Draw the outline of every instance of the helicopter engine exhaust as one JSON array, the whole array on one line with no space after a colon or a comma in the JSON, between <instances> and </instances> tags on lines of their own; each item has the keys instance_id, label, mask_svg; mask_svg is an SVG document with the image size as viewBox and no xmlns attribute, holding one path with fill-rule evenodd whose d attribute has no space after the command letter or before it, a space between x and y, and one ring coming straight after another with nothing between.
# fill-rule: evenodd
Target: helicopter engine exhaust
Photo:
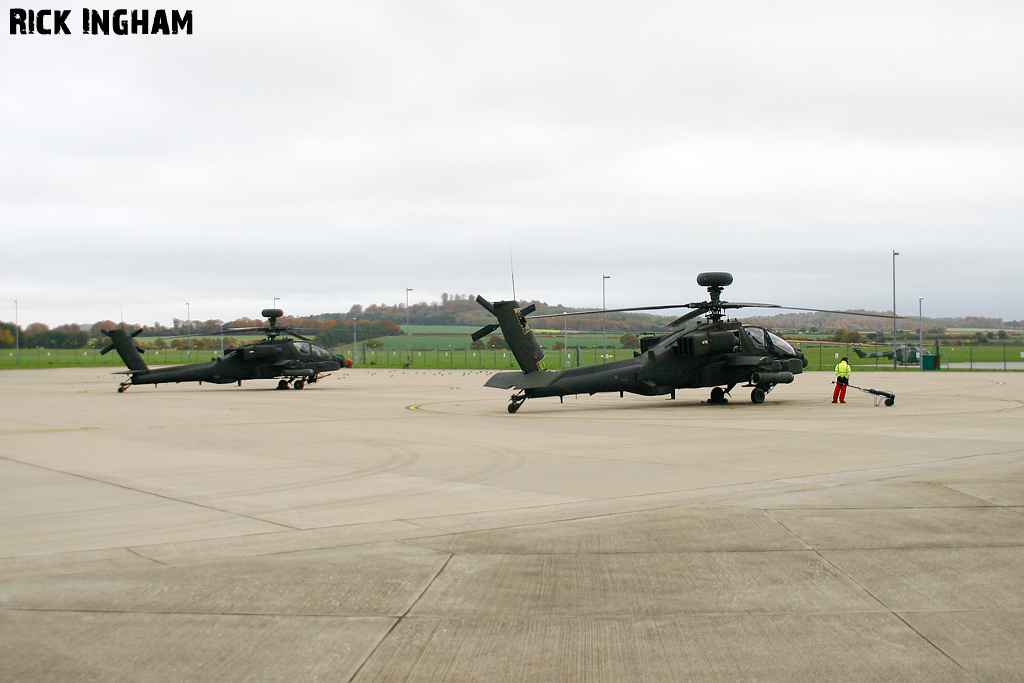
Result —
<instances>
[{"instance_id":1,"label":"helicopter engine exhaust","mask_svg":"<svg viewBox=\"0 0 1024 683\"><path fill-rule=\"evenodd\" d=\"M775 384L792 383L796 377L792 372L784 371L782 372L756 372L751 375L750 383L758 385L763 384Z\"/></svg>"}]
</instances>

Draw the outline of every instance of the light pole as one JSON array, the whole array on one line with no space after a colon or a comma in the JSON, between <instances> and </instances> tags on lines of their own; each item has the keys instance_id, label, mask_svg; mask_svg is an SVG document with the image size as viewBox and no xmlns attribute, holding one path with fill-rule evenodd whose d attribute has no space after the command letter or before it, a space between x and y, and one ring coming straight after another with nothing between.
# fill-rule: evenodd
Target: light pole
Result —
<instances>
[{"instance_id":1,"label":"light pole","mask_svg":"<svg viewBox=\"0 0 1024 683\"><path fill-rule=\"evenodd\" d=\"M191 355L191 335L192 329L190 313L190 302L186 302L187 310L187 357L190 363Z\"/></svg>"},{"instance_id":2,"label":"light pole","mask_svg":"<svg viewBox=\"0 0 1024 683\"><path fill-rule=\"evenodd\" d=\"M356 364L358 360L357 351L357 318L353 318L353 364Z\"/></svg>"},{"instance_id":3,"label":"light pole","mask_svg":"<svg viewBox=\"0 0 1024 683\"><path fill-rule=\"evenodd\" d=\"M568 316L563 314L563 323L564 327L563 332L564 335L563 340L565 359L565 366L570 368L570 363L569 356L567 338L567 322ZM564 310L563 313L567 313Z\"/></svg>"},{"instance_id":4,"label":"light pole","mask_svg":"<svg viewBox=\"0 0 1024 683\"><path fill-rule=\"evenodd\" d=\"M409 294L414 288L406 288L406 306L407 328L406 332L407 340L407 366L411 364L411 339L409 311Z\"/></svg>"},{"instance_id":5,"label":"light pole","mask_svg":"<svg viewBox=\"0 0 1024 683\"><path fill-rule=\"evenodd\" d=\"M918 296L919 302L919 350L921 369L924 370L924 358L923 335L923 317L922 313L923 307L923 296Z\"/></svg>"},{"instance_id":6,"label":"light pole","mask_svg":"<svg viewBox=\"0 0 1024 683\"><path fill-rule=\"evenodd\" d=\"M16 364L20 365L20 326L18 312L18 301L14 300L16 316L15 334L16 340Z\"/></svg>"},{"instance_id":7,"label":"light pole","mask_svg":"<svg viewBox=\"0 0 1024 683\"><path fill-rule=\"evenodd\" d=\"M896 313L896 282L895 257L900 254L894 250L892 252L892 272L893 294L893 345L894 349L893 360L893 366L894 372L897 368L897 350L896 346L897 342L896 333Z\"/></svg>"},{"instance_id":8,"label":"light pole","mask_svg":"<svg viewBox=\"0 0 1024 683\"><path fill-rule=\"evenodd\" d=\"M603 315L603 344L602 363L606 362L607 352L606 325L606 319L607 321L606 312ZM602 310L606 309L605 285L605 281L611 277L603 274L602 279Z\"/></svg>"}]
</instances>

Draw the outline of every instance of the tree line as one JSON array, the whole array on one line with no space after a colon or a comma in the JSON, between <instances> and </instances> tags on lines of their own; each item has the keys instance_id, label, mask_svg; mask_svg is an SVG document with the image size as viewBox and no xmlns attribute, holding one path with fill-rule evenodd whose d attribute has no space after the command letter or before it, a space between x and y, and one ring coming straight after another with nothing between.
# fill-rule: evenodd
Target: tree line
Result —
<instances>
[{"instance_id":1,"label":"tree line","mask_svg":"<svg viewBox=\"0 0 1024 683\"><path fill-rule=\"evenodd\" d=\"M17 345L23 348L78 349L88 346L91 336L77 324L62 325L52 329L41 323L34 323L18 331L13 323L0 322L0 348L13 348Z\"/></svg>"},{"instance_id":2,"label":"tree line","mask_svg":"<svg viewBox=\"0 0 1024 683\"><path fill-rule=\"evenodd\" d=\"M353 319L357 319L356 338L368 340L377 337L402 334L402 324L449 326L482 326L493 322L493 317L476 302L474 295L443 293L440 302L417 302L406 307L404 303L394 304L353 305L347 312L326 313L308 316L284 316L277 321L279 325L298 328L305 334L328 346L351 343L353 339ZM745 317L744 322L787 332L841 334L852 337L855 331L862 338L884 339L885 332L892 332L892 320L828 313L790 312L767 316ZM610 334L666 331L668 322L681 313L683 309L667 316L636 312L546 319L532 322L535 328L560 329L564 326L571 331L595 332L606 331ZM101 331L122 326L109 319L89 325L67 324L51 328L42 323L33 323L20 330L18 343L25 348L78 348L107 344ZM221 336L222 331L233 328L264 327L266 320L243 317L228 321L217 319L187 321L175 317L169 327L158 322L147 325L135 322L124 326L131 329L145 327L139 338L151 337ZM934 336L945 332L946 328L1024 329L1024 320L1005 321L1000 318L969 316L957 318L923 318L927 334ZM585 311L589 309L524 300L519 302L522 307L535 303L538 314ZM16 342L15 325L0 321L0 348L13 348ZM901 329L917 329L917 318L912 316L897 322Z\"/></svg>"}]
</instances>

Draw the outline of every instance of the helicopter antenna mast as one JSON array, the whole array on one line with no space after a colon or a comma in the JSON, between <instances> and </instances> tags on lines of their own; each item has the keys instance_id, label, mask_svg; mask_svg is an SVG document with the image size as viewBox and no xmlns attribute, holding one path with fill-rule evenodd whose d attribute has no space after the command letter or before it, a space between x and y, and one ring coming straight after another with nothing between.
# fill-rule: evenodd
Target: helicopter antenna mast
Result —
<instances>
[{"instance_id":1,"label":"helicopter antenna mast","mask_svg":"<svg viewBox=\"0 0 1024 683\"><path fill-rule=\"evenodd\" d=\"M515 285L514 272L514 266L512 248L512 244L510 241L509 246L510 262L511 280L512 286L513 300L518 302L518 299L516 297Z\"/></svg>"}]
</instances>

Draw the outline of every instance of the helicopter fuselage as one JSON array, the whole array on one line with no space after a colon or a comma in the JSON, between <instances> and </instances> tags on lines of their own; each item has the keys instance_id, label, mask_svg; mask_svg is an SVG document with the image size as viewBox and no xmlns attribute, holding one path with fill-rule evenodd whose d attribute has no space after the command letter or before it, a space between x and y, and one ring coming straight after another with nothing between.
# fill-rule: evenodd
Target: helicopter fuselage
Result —
<instances>
[{"instance_id":1,"label":"helicopter fuselage","mask_svg":"<svg viewBox=\"0 0 1024 683\"><path fill-rule=\"evenodd\" d=\"M762 328L744 325L737 321L703 322L659 337L646 337L641 351L633 359L597 365L527 374L514 372L499 373L485 384L492 387L521 389L525 398L533 398L605 392L626 392L649 396L675 393L675 389L725 386L729 389L738 384L748 384L769 392L776 384L789 382L807 366L806 358L781 338Z\"/></svg>"},{"instance_id":2,"label":"helicopter fuselage","mask_svg":"<svg viewBox=\"0 0 1024 683\"><path fill-rule=\"evenodd\" d=\"M261 379L315 377L320 374L339 370L344 363L324 348L308 342L281 339L258 342L230 350L223 356L211 361L178 366L155 368L131 374L131 384L157 384L195 381L225 384L246 380Z\"/></svg>"},{"instance_id":3,"label":"helicopter fuselage","mask_svg":"<svg viewBox=\"0 0 1024 683\"><path fill-rule=\"evenodd\" d=\"M271 318L270 327L256 328L266 333L269 338L229 350L222 356L210 361L177 366L150 368L140 355L146 351L135 344L134 337L143 332L142 328L130 334L126 330L118 329L103 332L112 340L102 353L115 349L128 367L127 376L117 391L122 392L132 385L190 382L225 384L248 380L281 378L278 389L303 388L306 383L315 383L324 374L352 365L345 358L313 343L290 329L276 326L275 321L281 314L280 309L265 309L264 314ZM299 339L285 339L282 334L288 334Z\"/></svg>"}]
</instances>

